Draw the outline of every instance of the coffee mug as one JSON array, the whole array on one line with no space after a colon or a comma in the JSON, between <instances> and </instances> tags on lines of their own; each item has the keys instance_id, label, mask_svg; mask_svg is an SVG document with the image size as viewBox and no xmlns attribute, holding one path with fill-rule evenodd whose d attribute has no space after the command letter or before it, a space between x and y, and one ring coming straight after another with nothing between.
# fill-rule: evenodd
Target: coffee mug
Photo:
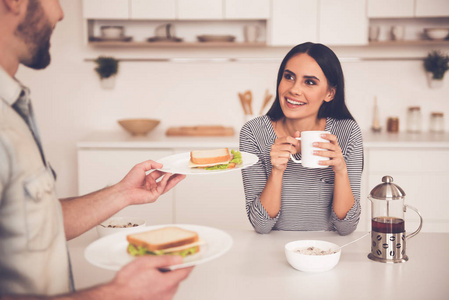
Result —
<instances>
[{"instance_id":1,"label":"coffee mug","mask_svg":"<svg viewBox=\"0 0 449 300\"><path fill-rule=\"evenodd\" d=\"M377 41L379 40L380 32L380 27L378 26L369 26L369 32L368 37L369 35L369 41Z\"/></svg>"},{"instance_id":2,"label":"coffee mug","mask_svg":"<svg viewBox=\"0 0 449 300\"><path fill-rule=\"evenodd\" d=\"M244 33L245 41L248 42L257 42L258 39L260 35L260 27L256 25L248 25L244 27Z\"/></svg>"},{"instance_id":3,"label":"coffee mug","mask_svg":"<svg viewBox=\"0 0 449 300\"><path fill-rule=\"evenodd\" d=\"M315 155L312 153L316 150L323 150L322 148L318 148L311 145L315 142L330 142L330 141L322 138L320 134L328 134L331 132L323 131L301 131L301 137L297 137L296 139L301 141L301 154L302 160L296 160L292 154L290 156L293 162L297 163L301 163L304 167L311 168L324 168L329 167L326 165L320 165L318 161L329 160L329 158Z\"/></svg>"},{"instance_id":4,"label":"coffee mug","mask_svg":"<svg viewBox=\"0 0 449 300\"><path fill-rule=\"evenodd\" d=\"M391 36L392 40L403 40L405 36L405 27L403 26L392 26L391 29Z\"/></svg>"}]
</instances>

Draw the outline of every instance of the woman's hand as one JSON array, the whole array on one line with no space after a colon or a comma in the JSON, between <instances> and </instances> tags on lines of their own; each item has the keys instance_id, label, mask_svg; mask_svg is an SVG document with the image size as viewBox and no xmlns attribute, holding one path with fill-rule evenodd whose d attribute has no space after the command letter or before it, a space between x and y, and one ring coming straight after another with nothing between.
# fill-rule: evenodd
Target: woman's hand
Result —
<instances>
[{"instance_id":1,"label":"woman's hand","mask_svg":"<svg viewBox=\"0 0 449 300\"><path fill-rule=\"evenodd\" d=\"M340 147L336 136L331 134L322 134L321 137L325 139L330 141L330 143L324 142L317 142L313 143L314 147L325 149L326 150L315 150L313 154L324 157L329 157L329 160L324 160L319 162L320 165L330 165L335 173L343 172L347 172L346 164Z\"/></svg>"},{"instance_id":2,"label":"woman's hand","mask_svg":"<svg viewBox=\"0 0 449 300\"><path fill-rule=\"evenodd\" d=\"M274 169L282 171L285 171L287 164L290 159L290 154L295 154L299 152L300 146L300 142L295 138L300 136L298 130L295 134L295 137L290 136L286 136L277 138L271 148L270 154L271 158L271 163Z\"/></svg>"}]
</instances>

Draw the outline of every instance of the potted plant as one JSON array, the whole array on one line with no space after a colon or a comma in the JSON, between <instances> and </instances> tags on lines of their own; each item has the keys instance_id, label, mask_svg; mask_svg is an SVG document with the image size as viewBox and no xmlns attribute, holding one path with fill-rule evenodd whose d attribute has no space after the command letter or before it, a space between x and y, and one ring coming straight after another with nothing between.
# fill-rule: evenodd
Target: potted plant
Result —
<instances>
[{"instance_id":1,"label":"potted plant","mask_svg":"<svg viewBox=\"0 0 449 300\"><path fill-rule=\"evenodd\" d=\"M449 56L445 54L438 50L434 50L429 52L427 57L424 60L424 66L427 73L428 78L430 87L434 88L437 87L441 87L443 83L443 80L445 73L449 68Z\"/></svg>"},{"instance_id":2,"label":"potted plant","mask_svg":"<svg viewBox=\"0 0 449 300\"><path fill-rule=\"evenodd\" d=\"M102 87L106 89L112 89L115 85L115 79L117 72L118 74L119 66L119 62L116 58L110 57L101 56L96 59L95 60L95 64L96 62L97 66L95 70L99 76L101 81Z\"/></svg>"}]
</instances>

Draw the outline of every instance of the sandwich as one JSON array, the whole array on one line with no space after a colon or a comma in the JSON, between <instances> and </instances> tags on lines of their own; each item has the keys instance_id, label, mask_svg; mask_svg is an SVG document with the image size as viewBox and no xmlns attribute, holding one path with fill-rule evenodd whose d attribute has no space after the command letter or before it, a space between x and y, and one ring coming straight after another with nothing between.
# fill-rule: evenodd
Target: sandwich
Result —
<instances>
[{"instance_id":1,"label":"sandwich","mask_svg":"<svg viewBox=\"0 0 449 300\"><path fill-rule=\"evenodd\" d=\"M228 148L221 148L219 149L195 150L190 152L190 156L189 167L194 168L203 168L207 170L213 170L233 168L237 165L242 164L242 157L240 152L232 150L230 152Z\"/></svg>"},{"instance_id":2,"label":"sandwich","mask_svg":"<svg viewBox=\"0 0 449 300\"><path fill-rule=\"evenodd\" d=\"M200 242L198 234L193 231L173 226L131 234L126 237L129 244L127 250L129 254L133 256L154 255L179 255L183 257L197 253L200 249Z\"/></svg>"}]
</instances>

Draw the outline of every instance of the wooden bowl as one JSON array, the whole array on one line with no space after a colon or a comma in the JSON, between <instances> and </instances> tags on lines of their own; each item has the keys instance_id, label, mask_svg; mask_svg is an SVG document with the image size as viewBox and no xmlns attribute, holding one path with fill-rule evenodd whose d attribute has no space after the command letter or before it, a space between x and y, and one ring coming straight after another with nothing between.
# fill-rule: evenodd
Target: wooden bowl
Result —
<instances>
[{"instance_id":1,"label":"wooden bowl","mask_svg":"<svg viewBox=\"0 0 449 300\"><path fill-rule=\"evenodd\" d=\"M143 136L147 134L157 126L160 122L160 120L150 119L121 119L123 120L118 120L118 123L128 132L132 135L135 136Z\"/></svg>"}]
</instances>

